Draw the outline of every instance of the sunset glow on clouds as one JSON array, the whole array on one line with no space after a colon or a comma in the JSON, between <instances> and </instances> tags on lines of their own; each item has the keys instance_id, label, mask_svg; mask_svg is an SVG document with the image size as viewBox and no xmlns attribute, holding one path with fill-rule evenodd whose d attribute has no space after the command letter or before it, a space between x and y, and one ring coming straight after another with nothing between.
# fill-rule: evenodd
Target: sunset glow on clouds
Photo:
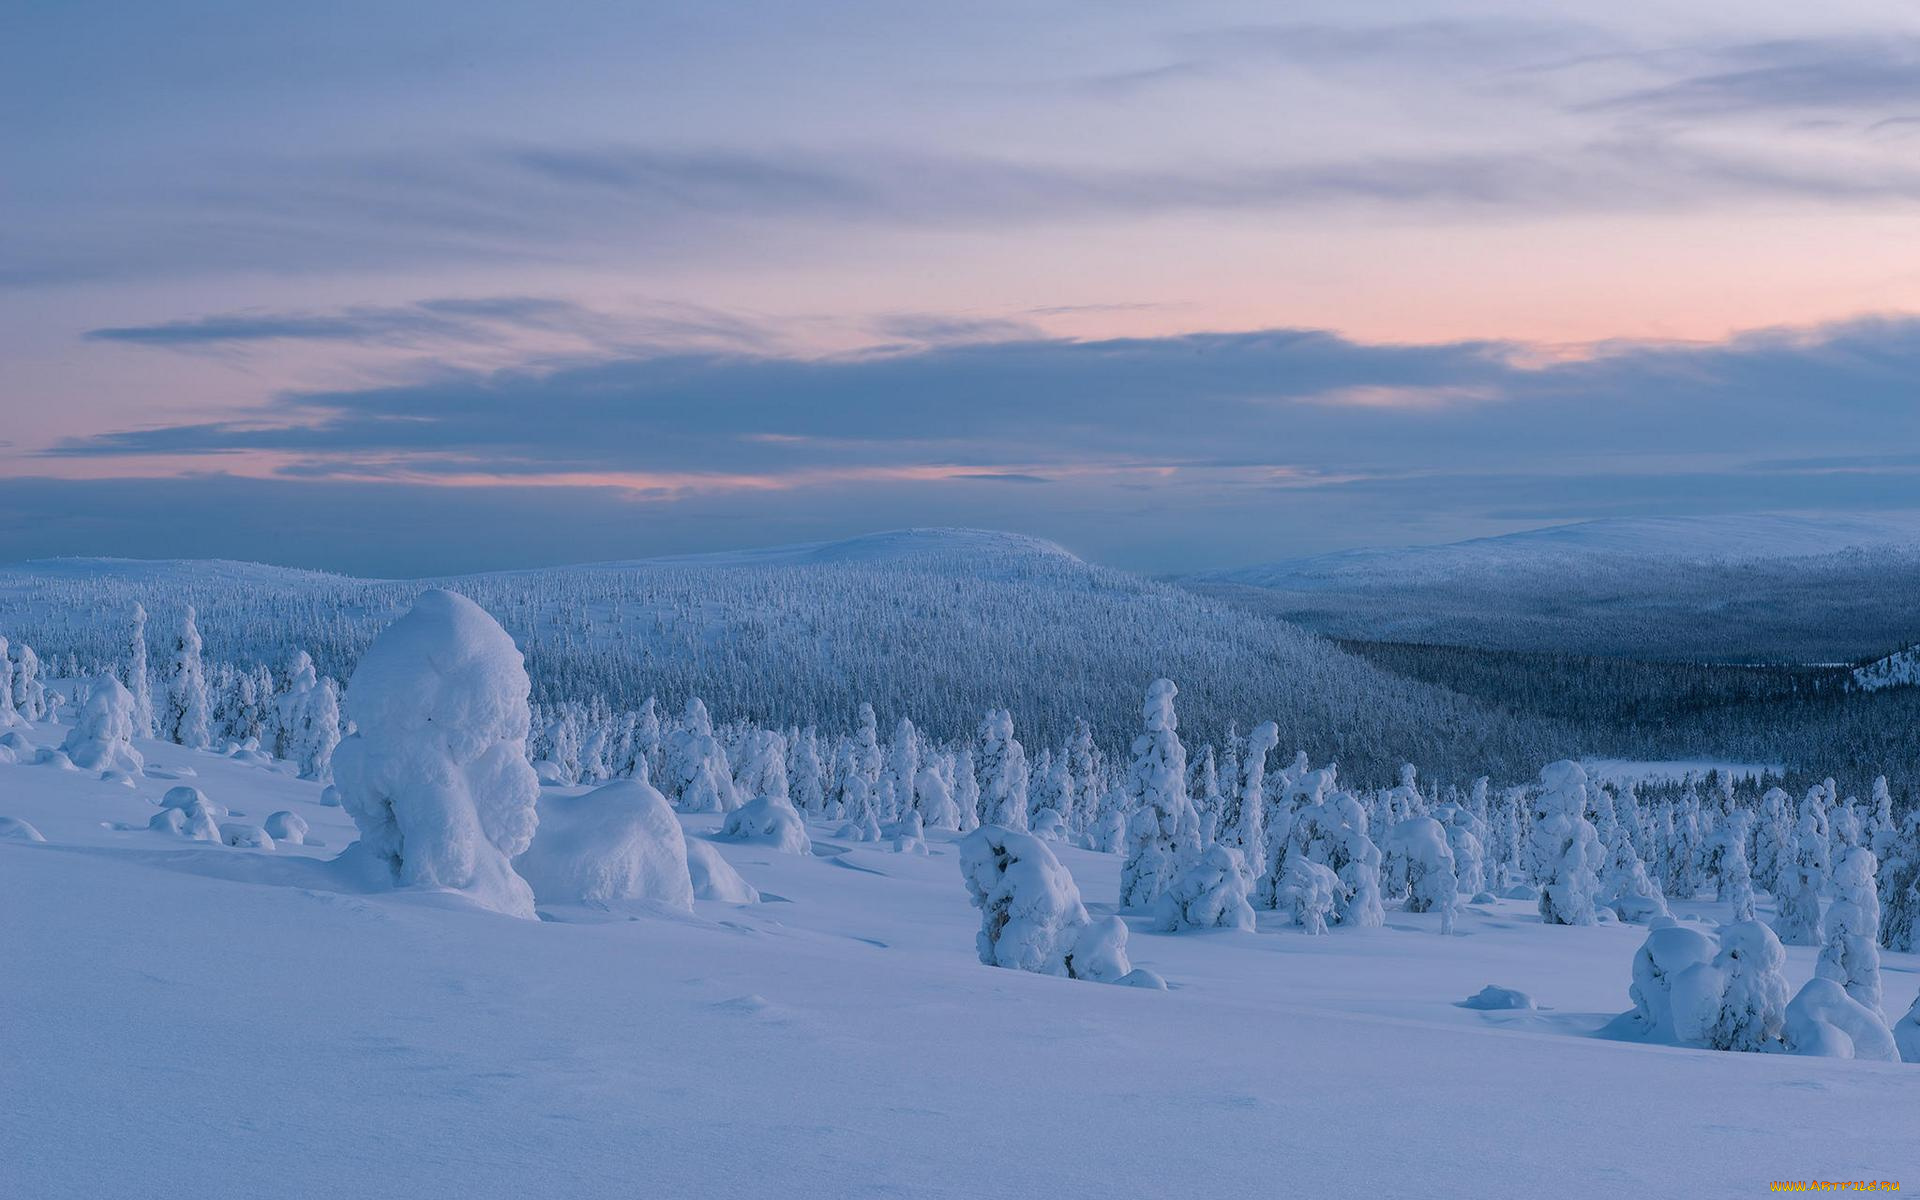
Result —
<instances>
[{"instance_id":1,"label":"sunset glow on clouds","mask_svg":"<svg viewBox=\"0 0 1920 1200\"><path fill-rule=\"evenodd\" d=\"M482 3L453 6L41 6L14 20L0 94L25 130L0 205L0 556L129 549L269 558L286 522L309 528L321 564L401 572L427 551L402 547L382 561L322 517L410 504L437 566L490 565L464 531L489 522L509 560L608 557L849 534L900 523L993 524L1047 534L1108 562L1172 571L1361 543L1436 540L1593 515L1918 504L1920 332L1920 20L1899 3L1261 5L768 5L566 12ZM166 519L168 507L234 515L209 526Z\"/></svg>"}]
</instances>

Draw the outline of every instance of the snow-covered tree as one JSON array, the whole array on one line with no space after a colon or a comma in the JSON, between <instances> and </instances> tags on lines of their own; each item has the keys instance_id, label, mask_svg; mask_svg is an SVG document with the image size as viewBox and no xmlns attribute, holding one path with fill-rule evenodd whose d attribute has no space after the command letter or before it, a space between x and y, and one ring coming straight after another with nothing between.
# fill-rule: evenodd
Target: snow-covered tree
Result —
<instances>
[{"instance_id":1,"label":"snow-covered tree","mask_svg":"<svg viewBox=\"0 0 1920 1200\"><path fill-rule=\"evenodd\" d=\"M1785 952L1770 928L1757 921L1744 921L1721 927L1718 935L1719 949L1712 963L1720 978L1717 1009L1705 1032L1705 1041L1714 1049L1735 1051L1757 1051L1769 1048L1783 1028L1786 1003Z\"/></svg>"},{"instance_id":2,"label":"snow-covered tree","mask_svg":"<svg viewBox=\"0 0 1920 1200\"><path fill-rule=\"evenodd\" d=\"M1143 708L1144 731L1135 738L1127 788L1132 813L1127 830L1127 856L1122 869L1119 905L1123 910L1150 911L1200 850L1198 819L1186 790L1186 752L1178 737L1174 700L1178 690L1170 680L1159 679L1148 687Z\"/></svg>"},{"instance_id":3,"label":"snow-covered tree","mask_svg":"<svg viewBox=\"0 0 1920 1200\"><path fill-rule=\"evenodd\" d=\"M1247 899L1255 879L1238 849L1215 843L1176 878L1155 904L1155 929L1166 932L1194 929L1230 928L1251 932L1255 927L1255 914Z\"/></svg>"},{"instance_id":4,"label":"snow-covered tree","mask_svg":"<svg viewBox=\"0 0 1920 1200\"><path fill-rule=\"evenodd\" d=\"M1273 722L1265 722L1255 727L1240 748L1238 798L1232 814L1237 818L1235 827L1221 830L1222 839L1241 851L1258 876L1267 867L1266 808L1267 757L1278 744L1278 726Z\"/></svg>"},{"instance_id":5,"label":"snow-covered tree","mask_svg":"<svg viewBox=\"0 0 1920 1200\"><path fill-rule=\"evenodd\" d=\"M196 624L194 607L189 604L185 609L181 626L175 637L168 665L166 707L161 733L163 739L191 749L204 749L210 744L210 705L202 655L202 641Z\"/></svg>"},{"instance_id":6,"label":"snow-covered tree","mask_svg":"<svg viewBox=\"0 0 1920 1200\"><path fill-rule=\"evenodd\" d=\"M925 828L956 830L960 828L960 810L953 796L952 774L954 770L954 760L950 754L928 754L922 762L916 786L917 805Z\"/></svg>"},{"instance_id":7,"label":"snow-covered tree","mask_svg":"<svg viewBox=\"0 0 1920 1200\"><path fill-rule=\"evenodd\" d=\"M1782 789L1776 787L1768 790L1761 798L1759 824L1755 837L1754 878L1762 889L1778 898L1782 891L1782 879L1790 878L1794 856L1793 816L1790 796Z\"/></svg>"},{"instance_id":8,"label":"snow-covered tree","mask_svg":"<svg viewBox=\"0 0 1920 1200\"><path fill-rule=\"evenodd\" d=\"M1823 947L1815 973L1842 985L1848 995L1884 1020L1879 948L1880 905L1874 877L1878 864L1871 851L1860 845L1847 849L1834 866L1832 877L1833 900L1826 913Z\"/></svg>"},{"instance_id":9,"label":"snow-covered tree","mask_svg":"<svg viewBox=\"0 0 1920 1200\"><path fill-rule=\"evenodd\" d=\"M921 739L911 720L903 716L897 724L883 770L880 794L880 807L884 818L896 821L908 811L918 811L915 791L918 779L922 752Z\"/></svg>"},{"instance_id":10,"label":"snow-covered tree","mask_svg":"<svg viewBox=\"0 0 1920 1200\"><path fill-rule=\"evenodd\" d=\"M1088 916L1071 875L1043 841L1031 835L986 823L960 842L960 865L973 905L981 911L981 927L975 943L983 964L1106 982L1117 982L1131 970L1125 951L1125 926L1116 919L1094 923Z\"/></svg>"},{"instance_id":11,"label":"snow-covered tree","mask_svg":"<svg viewBox=\"0 0 1920 1200\"><path fill-rule=\"evenodd\" d=\"M526 757L530 685L519 650L501 626L471 599L437 588L422 593L409 612L383 631L361 657L348 687L348 708L357 731L336 749L333 765L340 800L360 831L361 853L385 865L398 885L459 891L483 907L528 919L534 916L533 893L511 864L533 841L539 784Z\"/></svg>"},{"instance_id":12,"label":"snow-covered tree","mask_svg":"<svg viewBox=\"0 0 1920 1200\"><path fill-rule=\"evenodd\" d=\"M1541 790L1535 798L1527 845L1529 870L1540 891L1539 907L1544 924L1588 925L1595 922L1594 910L1599 888L1597 871L1601 864L1597 833L1585 816L1587 780L1583 767L1569 760L1559 760L1541 770Z\"/></svg>"},{"instance_id":13,"label":"snow-covered tree","mask_svg":"<svg viewBox=\"0 0 1920 1200\"><path fill-rule=\"evenodd\" d=\"M817 819L825 817L825 788L816 732L809 726L795 742L792 749L791 796L796 805L805 815Z\"/></svg>"},{"instance_id":14,"label":"snow-covered tree","mask_svg":"<svg viewBox=\"0 0 1920 1200\"><path fill-rule=\"evenodd\" d=\"M1883 841L1889 851L1882 861L1880 874L1881 916L1881 945L1896 951L1920 952L1920 808L1908 811L1898 834Z\"/></svg>"},{"instance_id":15,"label":"snow-covered tree","mask_svg":"<svg viewBox=\"0 0 1920 1200\"><path fill-rule=\"evenodd\" d=\"M667 738L664 752L667 792L670 798L682 812L726 812L735 806L732 772L724 748L715 736L710 714L701 698L694 697L689 700L681 722Z\"/></svg>"},{"instance_id":16,"label":"snow-covered tree","mask_svg":"<svg viewBox=\"0 0 1920 1200\"><path fill-rule=\"evenodd\" d=\"M1821 944L1825 922L1825 888L1829 867L1825 819L1818 800L1820 792L1817 787L1810 795L1796 827L1790 868L1782 874L1775 894L1777 914L1774 926L1782 941L1788 944L1813 946Z\"/></svg>"},{"instance_id":17,"label":"snow-covered tree","mask_svg":"<svg viewBox=\"0 0 1920 1200\"><path fill-rule=\"evenodd\" d=\"M1817 975L1787 1004L1783 1032L1784 1047L1792 1054L1886 1062L1900 1062L1900 1054L1892 1032L1880 1014L1856 1001L1837 981Z\"/></svg>"},{"instance_id":18,"label":"snow-covered tree","mask_svg":"<svg viewBox=\"0 0 1920 1200\"><path fill-rule=\"evenodd\" d=\"M129 648L126 685L134 701L134 736L143 738L153 736L157 727L146 636L147 614L143 606L135 603L133 613L133 626Z\"/></svg>"},{"instance_id":19,"label":"snow-covered tree","mask_svg":"<svg viewBox=\"0 0 1920 1200\"><path fill-rule=\"evenodd\" d=\"M1072 809L1069 815L1071 825L1078 832L1085 832L1097 817L1102 792L1100 785L1100 753L1095 745L1090 725L1084 718L1076 718L1074 733L1067 747L1068 764L1075 790Z\"/></svg>"},{"instance_id":20,"label":"snow-covered tree","mask_svg":"<svg viewBox=\"0 0 1920 1200\"><path fill-rule=\"evenodd\" d=\"M617 780L579 796L549 793L539 798L537 827L527 849L514 859L513 866L542 904L588 903L640 900L691 913L695 894L689 863L689 846L666 798L647 782L644 756L636 766L636 778Z\"/></svg>"},{"instance_id":21,"label":"snow-covered tree","mask_svg":"<svg viewBox=\"0 0 1920 1200\"><path fill-rule=\"evenodd\" d=\"M979 819L982 824L993 824L1016 830L1026 830L1028 821L1029 769L1024 749L1015 738L1011 713L1004 708L988 711L979 728L979 753L976 760L979 782Z\"/></svg>"},{"instance_id":22,"label":"snow-covered tree","mask_svg":"<svg viewBox=\"0 0 1920 1200\"><path fill-rule=\"evenodd\" d=\"M1287 864L1285 874L1277 890L1277 909L1289 913L1293 924L1311 934L1324 934L1328 932L1328 920L1334 913L1336 897L1341 889L1338 877L1327 866L1296 855Z\"/></svg>"},{"instance_id":23,"label":"snow-covered tree","mask_svg":"<svg viewBox=\"0 0 1920 1200\"><path fill-rule=\"evenodd\" d=\"M116 770L135 776L142 773L145 761L131 743L135 733L134 719L135 703L131 693L110 674L103 674L92 682L88 696L74 725L64 739L63 750L74 765L89 770Z\"/></svg>"},{"instance_id":24,"label":"snow-covered tree","mask_svg":"<svg viewBox=\"0 0 1920 1200\"><path fill-rule=\"evenodd\" d=\"M1629 832L1617 821L1600 895L1623 922L1646 924L1657 918L1671 916L1663 892L1644 868Z\"/></svg>"},{"instance_id":25,"label":"snow-covered tree","mask_svg":"<svg viewBox=\"0 0 1920 1200\"><path fill-rule=\"evenodd\" d=\"M1389 831L1387 839L1393 859L1399 863L1407 898L1406 909L1411 912L1437 911L1440 915L1440 932L1447 935L1453 932L1459 906L1459 881L1445 827L1431 816L1412 816L1402 820Z\"/></svg>"},{"instance_id":26,"label":"snow-covered tree","mask_svg":"<svg viewBox=\"0 0 1920 1200\"><path fill-rule=\"evenodd\" d=\"M1746 849L1750 836L1750 816L1746 811L1736 810L1729 814L1716 834L1720 847L1718 857L1719 898L1730 905L1734 922L1755 921L1755 897Z\"/></svg>"},{"instance_id":27,"label":"snow-covered tree","mask_svg":"<svg viewBox=\"0 0 1920 1200\"><path fill-rule=\"evenodd\" d=\"M958 829L964 833L977 827L980 823L980 792L972 747L963 744L956 752L952 783L954 801L959 817Z\"/></svg>"},{"instance_id":28,"label":"snow-covered tree","mask_svg":"<svg viewBox=\"0 0 1920 1200\"><path fill-rule=\"evenodd\" d=\"M41 679L41 662L32 647L16 641L6 653L12 658L13 672L10 701L13 708L28 722L38 722L47 716L46 688Z\"/></svg>"}]
</instances>

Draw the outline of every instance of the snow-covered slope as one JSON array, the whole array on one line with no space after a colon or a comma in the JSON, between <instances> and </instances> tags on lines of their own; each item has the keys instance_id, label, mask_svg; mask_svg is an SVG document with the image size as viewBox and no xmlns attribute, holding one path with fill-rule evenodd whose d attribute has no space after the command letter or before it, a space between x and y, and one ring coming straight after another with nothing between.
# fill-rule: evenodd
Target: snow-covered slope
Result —
<instances>
[{"instance_id":1,"label":"snow-covered slope","mask_svg":"<svg viewBox=\"0 0 1920 1200\"><path fill-rule=\"evenodd\" d=\"M765 898L759 905L698 902L693 914L548 906L541 921L513 920L436 895L378 889L327 860L355 835L346 817L284 771L143 741L146 759L255 821L276 808L300 813L326 845L264 850L192 844L144 828L169 780L142 779L132 788L49 767L0 764L0 814L33 822L47 842L0 841L0 904L7 936L0 999L0 1195L56 1200L138 1195L149 1200L725 1197L978 1196L1482 1195L1763 1194L1773 1179L1914 1178L1913 1066L1634 1045L1592 1036L1624 1008L1641 928L1543 926L1530 903L1468 905L1454 937L1438 936L1436 915L1390 911L1386 927L1311 937L1262 916L1259 931L1164 935L1130 918L1132 958L1171 982L1161 993L981 966L954 842L936 833L926 857L844 845L816 826L817 857L711 842ZM1060 857L1099 916L1118 894L1118 857L1062 848ZM1913 1000L1920 957L1886 954L1886 1008L1900 1014ZM1476 1012L1458 1003L1490 983L1530 992L1538 1010ZM1796 989L1813 974L1814 949L1789 947L1787 977ZM718 817L682 817L691 837L709 834ZM1686 914L1725 917L1718 903L1685 903ZM57 744L59 729L35 726L31 741Z\"/></svg>"},{"instance_id":2,"label":"snow-covered slope","mask_svg":"<svg viewBox=\"0 0 1920 1200\"><path fill-rule=\"evenodd\" d=\"M1920 576L1920 512L1832 515L1773 514L1590 521L1438 546L1357 550L1203 574L1186 581L1200 590L1228 596L1333 636L1637 656L1739 660L1845 661L1914 640L1920 619L1905 599Z\"/></svg>"},{"instance_id":3,"label":"snow-covered slope","mask_svg":"<svg viewBox=\"0 0 1920 1200\"><path fill-rule=\"evenodd\" d=\"M1085 563L1051 542L986 530L906 530L836 542L754 552L487 574L437 581L369 581L271 568L97 560L86 570L67 562L0 567L0 631L59 661L72 652L85 672L124 657L133 604L147 607L155 662L186 604L194 605L210 659L281 666L296 648L311 652L321 672L343 680L370 638L431 582L469 595L497 617L525 650L539 700L605 697L617 708L637 708L651 694L675 712L696 693L723 719L848 729L861 702L872 702L887 728L904 715L942 739L970 736L988 707L1008 707L1029 745L1060 744L1083 716L1106 745L1122 750L1137 729L1139 689L1154 677L1175 678L1183 690L1183 716L1199 742L1222 738L1229 721L1275 718L1295 746L1363 778L1387 781L1406 758L1442 774L1530 775L1541 761L1578 749L1555 731L1385 672L1282 620L1252 616L1184 589Z\"/></svg>"},{"instance_id":4,"label":"snow-covered slope","mask_svg":"<svg viewBox=\"0 0 1920 1200\"><path fill-rule=\"evenodd\" d=\"M1851 674L1853 686L1862 691L1876 691L1886 688L1920 684L1920 646L1913 646L1856 668Z\"/></svg>"}]
</instances>

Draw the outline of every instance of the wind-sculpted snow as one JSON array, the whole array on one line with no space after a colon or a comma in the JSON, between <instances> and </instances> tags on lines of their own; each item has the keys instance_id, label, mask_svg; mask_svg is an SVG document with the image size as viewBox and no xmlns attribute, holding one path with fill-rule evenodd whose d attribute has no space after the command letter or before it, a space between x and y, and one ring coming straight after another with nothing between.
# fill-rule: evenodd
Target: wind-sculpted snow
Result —
<instances>
[{"instance_id":1,"label":"wind-sculpted snow","mask_svg":"<svg viewBox=\"0 0 1920 1200\"><path fill-rule=\"evenodd\" d=\"M982 531L906 531L831 544L731 555L489 574L434 581L473 599L503 624L525 654L536 703L604 698L617 710L637 710L652 695L671 713L698 695L719 720L846 731L860 703L870 702L890 727L903 715L936 740L969 738L988 709L1005 707L1024 740L1063 743L1085 717L1098 744L1123 755L1138 727L1138 690L1145 679L1174 677L1183 689L1183 725L1207 740L1252 713L1276 720L1286 745L1338 763L1356 781L1387 777L1404 760L1440 775L1529 776L1540 761L1577 748L1559 730L1381 670L1286 622L1248 614L1176 587L1084 563L1048 542ZM282 666L305 650L322 676L346 680L375 633L406 610L425 585L226 563L59 560L0 569L0 628L65 668L68 655L86 672L124 661L133 605L149 611L156 662L164 660L185 606L193 605L207 662Z\"/></svg>"}]
</instances>

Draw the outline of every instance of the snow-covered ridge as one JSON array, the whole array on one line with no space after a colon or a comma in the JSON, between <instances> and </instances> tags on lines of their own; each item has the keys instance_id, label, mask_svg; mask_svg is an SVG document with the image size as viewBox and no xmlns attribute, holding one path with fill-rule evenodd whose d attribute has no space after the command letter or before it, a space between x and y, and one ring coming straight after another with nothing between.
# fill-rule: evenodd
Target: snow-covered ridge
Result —
<instances>
[{"instance_id":1,"label":"snow-covered ridge","mask_svg":"<svg viewBox=\"0 0 1920 1200\"><path fill-rule=\"evenodd\" d=\"M1920 645L1915 645L1854 669L1851 676L1852 685L1859 690L1870 692L1888 688L1920 684Z\"/></svg>"}]
</instances>

